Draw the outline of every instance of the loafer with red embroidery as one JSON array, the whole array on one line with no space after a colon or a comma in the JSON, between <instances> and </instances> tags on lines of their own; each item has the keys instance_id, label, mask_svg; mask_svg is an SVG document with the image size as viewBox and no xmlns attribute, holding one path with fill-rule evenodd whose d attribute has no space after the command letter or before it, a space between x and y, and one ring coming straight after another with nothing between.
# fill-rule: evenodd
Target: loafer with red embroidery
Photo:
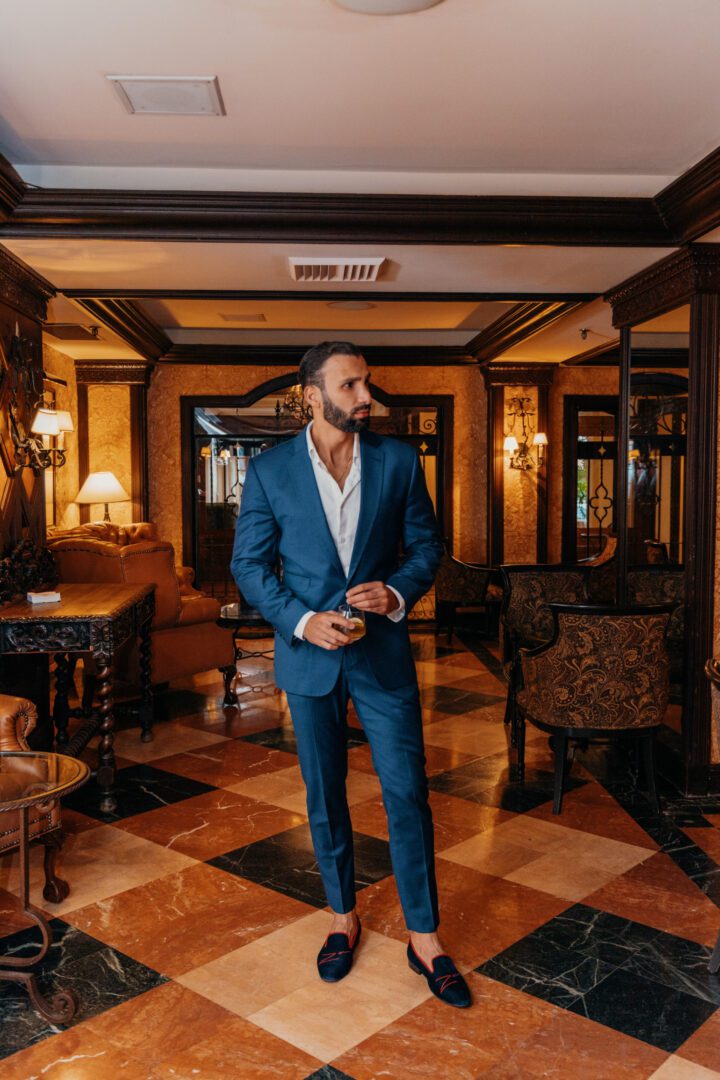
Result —
<instances>
[{"instance_id":1,"label":"loafer with red embroidery","mask_svg":"<svg viewBox=\"0 0 720 1080\"><path fill-rule=\"evenodd\" d=\"M457 1008L468 1008L472 1002L469 987L449 956L441 954L434 958L432 970L420 959L412 948L412 944L408 944L407 955L410 968L417 973L424 976L432 993L443 1002Z\"/></svg>"},{"instance_id":2,"label":"loafer with red embroidery","mask_svg":"<svg viewBox=\"0 0 720 1080\"><path fill-rule=\"evenodd\" d=\"M328 936L317 957L317 965L320 978L327 982L337 982L346 976L351 969L355 950L359 942L361 934L361 926L359 921L352 941L346 933L333 933Z\"/></svg>"}]
</instances>

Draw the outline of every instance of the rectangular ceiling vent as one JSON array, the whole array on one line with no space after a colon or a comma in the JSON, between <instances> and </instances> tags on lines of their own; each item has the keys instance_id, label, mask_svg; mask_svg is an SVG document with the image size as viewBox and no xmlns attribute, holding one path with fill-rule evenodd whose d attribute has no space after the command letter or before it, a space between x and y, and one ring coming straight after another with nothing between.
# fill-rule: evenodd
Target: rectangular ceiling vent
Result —
<instances>
[{"instance_id":1,"label":"rectangular ceiling vent","mask_svg":"<svg viewBox=\"0 0 720 1080\"><path fill-rule=\"evenodd\" d=\"M267 321L265 315L261 313L252 313L248 314L240 313L226 313L220 312L218 317L227 322L262 323Z\"/></svg>"},{"instance_id":2,"label":"rectangular ceiling vent","mask_svg":"<svg viewBox=\"0 0 720 1080\"><path fill-rule=\"evenodd\" d=\"M346 282L359 283L376 281L386 260L384 257L362 258L340 258L331 260L320 258L289 257L290 274L293 280L303 282Z\"/></svg>"},{"instance_id":3,"label":"rectangular ceiling vent","mask_svg":"<svg viewBox=\"0 0 720 1080\"><path fill-rule=\"evenodd\" d=\"M98 336L98 328L95 326L87 326L79 324L62 323L54 324L45 323L43 327L45 332L58 339L66 341L78 341L95 340Z\"/></svg>"}]
</instances>

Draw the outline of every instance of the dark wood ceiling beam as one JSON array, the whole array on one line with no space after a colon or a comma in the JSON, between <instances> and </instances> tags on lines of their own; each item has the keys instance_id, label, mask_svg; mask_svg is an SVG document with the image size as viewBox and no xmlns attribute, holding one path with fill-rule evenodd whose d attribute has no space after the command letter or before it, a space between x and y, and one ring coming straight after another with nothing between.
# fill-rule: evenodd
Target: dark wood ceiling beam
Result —
<instances>
[{"instance_id":1,"label":"dark wood ceiling beam","mask_svg":"<svg viewBox=\"0 0 720 1080\"><path fill-rule=\"evenodd\" d=\"M133 301L121 298L113 299L99 299L93 296L74 297L76 303L101 323L113 331L146 359L157 360L173 346L171 340L157 324L144 313Z\"/></svg>"},{"instance_id":2,"label":"dark wood ceiling beam","mask_svg":"<svg viewBox=\"0 0 720 1080\"><path fill-rule=\"evenodd\" d=\"M0 229L0 237L46 237L217 242L284 242L434 244L467 245L504 243L607 246L667 246L672 240L652 198L464 196L187 192L48 189L26 189L24 198Z\"/></svg>"},{"instance_id":3,"label":"dark wood ceiling beam","mask_svg":"<svg viewBox=\"0 0 720 1080\"><path fill-rule=\"evenodd\" d=\"M580 306L578 302L558 302L532 301L515 305L483 330L466 345L467 350L480 364L486 364L520 342L526 340L565 316Z\"/></svg>"},{"instance_id":4,"label":"dark wood ceiling beam","mask_svg":"<svg viewBox=\"0 0 720 1080\"><path fill-rule=\"evenodd\" d=\"M26 189L25 183L13 167L4 157L0 154L0 222L6 221L13 213L24 197Z\"/></svg>"},{"instance_id":5,"label":"dark wood ceiling beam","mask_svg":"<svg viewBox=\"0 0 720 1080\"><path fill-rule=\"evenodd\" d=\"M161 363L217 365L238 365L297 366L303 354L310 346L305 344L280 346L274 345L232 345L216 346L204 344L190 345L175 344L161 359ZM368 346L361 349L369 365L390 366L453 366L476 367L475 361L469 356L464 348L449 346L407 346Z\"/></svg>"},{"instance_id":6,"label":"dark wood ceiling beam","mask_svg":"<svg viewBox=\"0 0 720 1080\"><path fill-rule=\"evenodd\" d=\"M322 303L335 300L362 300L376 302L429 303L461 303L476 304L488 302L516 302L533 300L554 301L573 301L588 303L602 296L594 292L521 293L503 292L382 291L378 289L370 290L366 287L350 289L325 288L321 286L313 289L263 290L165 289L93 289L92 296L97 299L120 298L135 300L179 300L266 301L314 301ZM65 297L72 299L88 297L88 289L60 289Z\"/></svg>"}]
</instances>

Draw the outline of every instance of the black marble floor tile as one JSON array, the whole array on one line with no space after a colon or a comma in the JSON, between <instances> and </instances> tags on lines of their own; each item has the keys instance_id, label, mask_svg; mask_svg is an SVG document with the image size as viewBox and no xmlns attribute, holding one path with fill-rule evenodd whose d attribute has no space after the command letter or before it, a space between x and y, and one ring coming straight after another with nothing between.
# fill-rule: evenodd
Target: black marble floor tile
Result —
<instances>
[{"instance_id":1,"label":"black marble floor tile","mask_svg":"<svg viewBox=\"0 0 720 1080\"><path fill-rule=\"evenodd\" d=\"M92 781L63 800L63 805L101 821L110 822L139 814L187 799L214 790L213 786L145 764L137 764L120 770L117 774L115 791L118 802L117 809L109 815L99 809L101 796L97 785Z\"/></svg>"},{"instance_id":2,"label":"black marble floor tile","mask_svg":"<svg viewBox=\"0 0 720 1080\"><path fill-rule=\"evenodd\" d=\"M581 953L616 967L625 963L661 936L661 932L645 925L610 914L582 904L576 904L542 926L532 935L534 940L547 941L561 948Z\"/></svg>"},{"instance_id":3,"label":"black marble floor tile","mask_svg":"<svg viewBox=\"0 0 720 1080\"><path fill-rule=\"evenodd\" d=\"M711 950L695 942L666 933L660 933L635 953L624 965L624 970L632 972L639 976L698 997L720 1008L720 974L712 975L707 971Z\"/></svg>"},{"instance_id":4,"label":"black marble floor tile","mask_svg":"<svg viewBox=\"0 0 720 1080\"><path fill-rule=\"evenodd\" d=\"M483 693L467 688L450 687L437 685L422 687L420 693L422 707L428 709L450 715L460 715L466 712L505 702L504 695Z\"/></svg>"},{"instance_id":5,"label":"black marble floor tile","mask_svg":"<svg viewBox=\"0 0 720 1080\"><path fill-rule=\"evenodd\" d=\"M716 1006L693 995L643 977L621 967L568 1007L571 1011L669 1052L673 1052L695 1032L716 1010Z\"/></svg>"},{"instance_id":6,"label":"black marble floor tile","mask_svg":"<svg viewBox=\"0 0 720 1080\"><path fill-rule=\"evenodd\" d=\"M578 1002L596 986L613 973L615 967L603 961L575 950L561 947L533 933L476 969L479 973L566 1009Z\"/></svg>"},{"instance_id":7,"label":"black marble floor tile","mask_svg":"<svg viewBox=\"0 0 720 1080\"><path fill-rule=\"evenodd\" d=\"M312 845L309 826L304 825L239 848L209 860L209 864L319 908L326 907L327 901ZM388 842L353 831L355 866L355 886L358 891L392 874Z\"/></svg>"},{"instance_id":8,"label":"black marble floor tile","mask_svg":"<svg viewBox=\"0 0 720 1080\"><path fill-rule=\"evenodd\" d=\"M463 630L458 635L461 641L474 656L482 662L489 671L499 679L503 679L504 675L503 663L491 652L482 636L474 633Z\"/></svg>"},{"instance_id":9,"label":"black marble floor tile","mask_svg":"<svg viewBox=\"0 0 720 1080\"><path fill-rule=\"evenodd\" d=\"M325 1065L306 1078L306 1080L354 1080L351 1076L337 1069L331 1065Z\"/></svg>"},{"instance_id":10,"label":"black marble floor tile","mask_svg":"<svg viewBox=\"0 0 720 1080\"><path fill-rule=\"evenodd\" d=\"M167 981L164 976L58 919L51 921L52 943L49 953L36 970L41 991L49 996L57 989L73 989L80 1000L80 1007L72 1025L97 1015ZM0 1058L6 1057L56 1033L60 1029L42 1018L32 1007L27 994L19 985L0 981ZM28 929L0 939L0 955L33 956L38 950L38 930Z\"/></svg>"},{"instance_id":11,"label":"black marble floor tile","mask_svg":"<svg viewBox=\"0 0 720 1080\"><path fill-rule=\"evenodd\" d=\"M285 725L258 732L240 736L240 740L287 752L297 754L297 743L295 733L292 725ZM368 740L363 729L355 726L348 726L347 733L347 745L349 749L366 744Z\"/></svg>"},{"instance_id":12,"label":"black marble floor tile","mask_svg":"<svg viewBox=\"0 0 720 1080\"><path fill-rule=\"evenodd\" d=\"M524 813L552 800L553 796L554 779L552 773L526 766L525 779L521 782L514 780L511 766L501 770L494 755L487 768L482 763L489 759L479 759L429 778L429 785L432 790L448 794L484 805L497 807L516 813ZM566 781L565 792L584 786L588 781L570 776Z\"/></svg>"}]
</instances>

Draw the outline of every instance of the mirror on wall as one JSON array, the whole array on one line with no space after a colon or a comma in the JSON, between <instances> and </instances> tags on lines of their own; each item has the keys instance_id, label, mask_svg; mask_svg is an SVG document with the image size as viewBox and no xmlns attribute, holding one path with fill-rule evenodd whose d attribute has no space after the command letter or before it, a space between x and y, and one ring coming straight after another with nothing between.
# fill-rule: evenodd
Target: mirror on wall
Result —
<instances>
[{"instance_id":1,"label":"mirror on wall","mask_svg":"<svg viewBox=\"0 0 720 1080\"><path fill-rule=\"evenodd\" d=\"M662 735L663 742L676 753L682 754L685 637L684 632L685 575L684 560L684 530L686 483L685 469L688 416L688 371L690 312L688 304L632 328L631 337L631 376L628 406L627 499L627 594L629 602L638 604L677 603L668 632L671 661L671 701Z\"/></svg>"}]
</instances>

